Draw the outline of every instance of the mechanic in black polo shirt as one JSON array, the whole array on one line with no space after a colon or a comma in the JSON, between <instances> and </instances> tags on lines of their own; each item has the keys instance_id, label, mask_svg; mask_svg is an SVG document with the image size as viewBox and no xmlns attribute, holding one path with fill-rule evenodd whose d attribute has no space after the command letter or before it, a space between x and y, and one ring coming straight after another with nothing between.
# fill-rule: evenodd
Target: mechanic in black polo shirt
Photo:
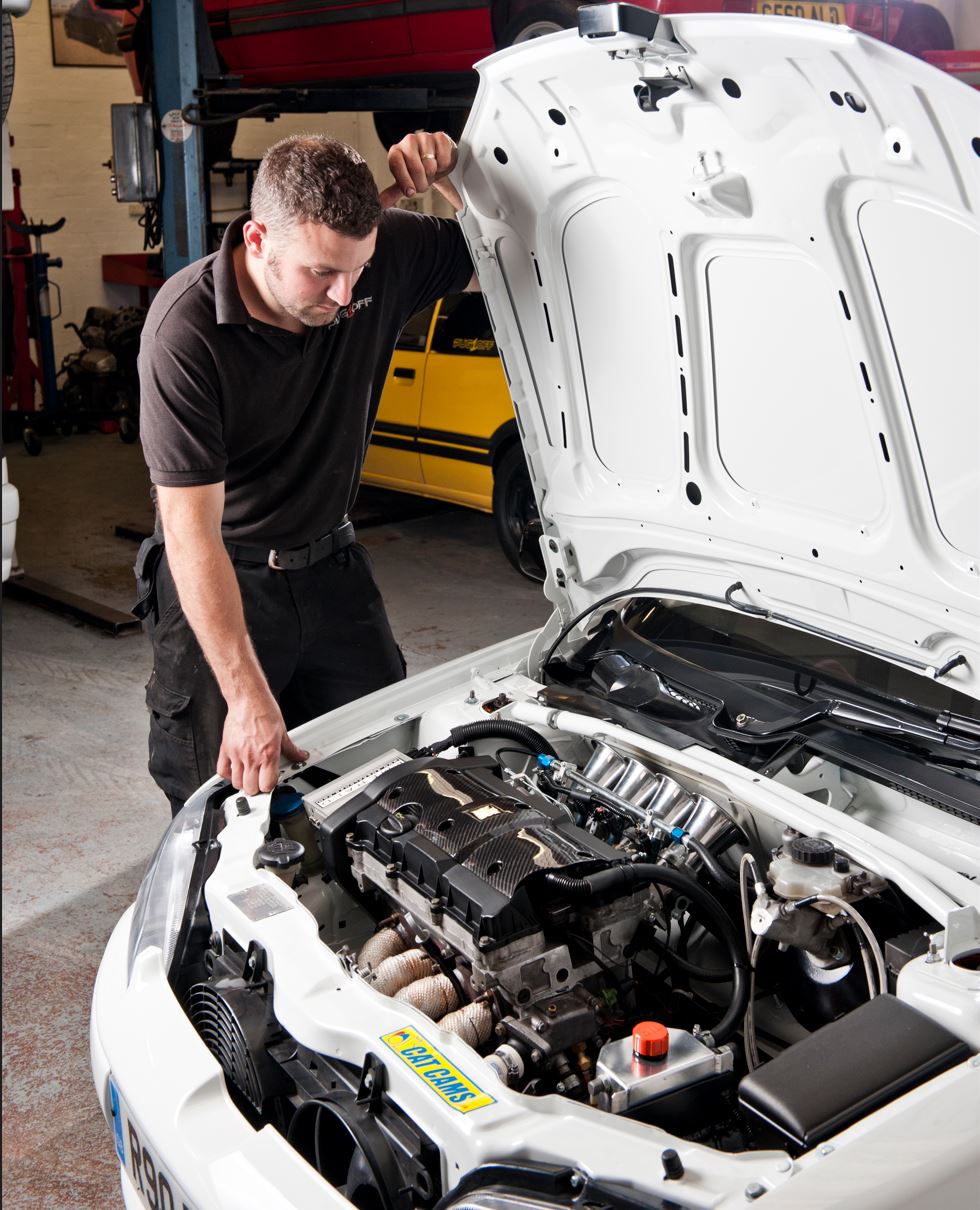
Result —
<instances>
[{"instance_id":1,"label":"mechanic in black polo shirt","mask_svg":"<svg viewBox=\"0 0 980 1210\"><path fill-rule=\"evenodd\" d=\"M305 759L285 730L404 676L404 665L365 553L347 522L395 340L408 317L445 294L478 287L458 223L393 208L395 201L435 187L459 210L461 202L446 177L456 163L456 146L444 133L417 132L391 149L387 160L395 182L380 194L361 155L344 144L320 135L288 137L268 150L256 175L250 212L227 227L220 250L178 272L158 291L143 330L140 358L142 443L157 503L158 533L144 543L136 565L139 598L135 612L147 618L155 656L146 699L151 714L149 770L177 812L192 791L217 771L246 793L268 792L277 782L280 761Z\"/></svg>"}]
</instances>

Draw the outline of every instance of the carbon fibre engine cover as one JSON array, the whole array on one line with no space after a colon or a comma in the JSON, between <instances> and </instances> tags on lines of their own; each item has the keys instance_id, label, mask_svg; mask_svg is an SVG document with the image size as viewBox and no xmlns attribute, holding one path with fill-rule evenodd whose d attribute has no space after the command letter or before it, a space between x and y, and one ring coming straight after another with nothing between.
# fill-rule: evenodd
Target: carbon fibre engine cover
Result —
<instances>
[{"instance_id":1,"label":"carbon fibre engine cover","mask_svg":"<svg viewBox=\"0 0 980 1210\"><path fill-rule=\"evenodd\" d=\"M397 884L403 883L425 897L434 911L452 918L469 933L482 950L493 949L540 930L541 924L535 905L537 887L546 871L586 872L621 858L616 851L572 823L560 808L503 783L492 771L493 762L486 757L451 759L428 758L412 761L387 772L347 805L340 820L332 818L320 827L329 871L341 881L350 882L350 852L369 854L379 863L393 898L398 898ZM343 832L343 853L338 842Z\"/></svg>"}]
</instances>

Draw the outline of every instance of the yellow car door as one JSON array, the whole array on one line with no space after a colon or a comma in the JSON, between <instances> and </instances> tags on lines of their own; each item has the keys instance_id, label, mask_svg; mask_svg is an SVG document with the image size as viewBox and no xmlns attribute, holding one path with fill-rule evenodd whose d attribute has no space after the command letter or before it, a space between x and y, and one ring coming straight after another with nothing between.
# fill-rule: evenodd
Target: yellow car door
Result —
<instances>
[{"instance_id":1,"label":"yellow car door","mask_svg":"<svg viewBox=\"0 0 980 1210\"><path fill-rule=\"evenodd\" d=\"M363 480L375 486L419 492L423 478L417 441L426 365L426 347L435 304L412 316L400 334L389 367L379 406L379 411L363 468Z\"/></svg>"},{"instance_id":2,"label":"yellow car door","mask_svg":"<svg viewBox=\"0 0 980 1210\"><path fill-rule=\"evenodd\" d=\"M433 327L428 357L419 433L422 473L428 490L447 499L486 511L491 511L493 488L491 453L493 439L508 422L513 426L514 412L486 308L481 294L460 294L444 297Z\"/></svg>"}]
</instances>

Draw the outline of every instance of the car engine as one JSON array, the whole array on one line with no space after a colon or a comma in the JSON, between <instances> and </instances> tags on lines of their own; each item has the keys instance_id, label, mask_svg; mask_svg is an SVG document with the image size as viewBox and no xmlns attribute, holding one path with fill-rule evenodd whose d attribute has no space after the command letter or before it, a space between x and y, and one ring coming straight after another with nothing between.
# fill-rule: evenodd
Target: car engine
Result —
<instances>
[{"instance_id":1,"label":"car engine","mask_svg":"<svg viewBox=\"0 0 980 1210\"><path fill-rule=\"evenodd\" d=\"M683 1178L675 1148L681 1140L722 1158L723 1153L802 1154L975 1054L975 927L962 907L956 951L941 959L933 954L941 895L833 821L843 800L830 762L810 756L785 771L786 785L814 786L816 814L765 803L751 773L734 792L718 777L693 772L696 758L633 727L565 708L570 700L517 675L462 712L453 706L403 723L339 754L340 769L309 766L273 790L255 848L255 818L244 798L214 801L227 827L206 853L231 852L229 916L219 896L192 918L174 987L193 1025L224 1070L228 1091L255 1128L268 1123L355 1205L434 1208L450 1184L438 1147L465 1148L466 1129L453 1134L452 1115L510 1099L561 1097L599 1124L626 1117L678 1142L661 1152L666 1180ZM325 996L348 992L336 1049L317 1044L289 979L289 951L268 951L261 935L266 913L283 913L289 901L306 909L341 981L319 980ZM392 1086L392 1063L413 1066L430 1109L404 1102ZM693 715L692 705L670 696L669 710ZM541 1101L544 1121L557 1111Z\"/></svg>"},{"instance_id":2,"label":"car engine","mask_svg":"<svg viewBox=\"0 0 980 1210\"><path fill-rule=\"evenodd\" d=\"M317 876L360 904L375 927L368 937L340 948L351 970L384 995L411 1006L477 1050L502 1082L526 1094L559 1093L607 1111L680 1127L717 1146L745 1146L768 1127L737 1106L738 1069L753 1070L819 1028L889 990L903 959L923 949L925 917L882 878L824 840L784 829L776 844L763 844L744 818L670 776L642 753L601 741L591 744L585 761L562 760L533 728L498 718L457 728L441 742L407 752L393 750L305 795L304 826L312 826L322 861ZM753 1016L759 993L776 989L761 1024ZM894 938L886 971L881 935ZM512 745L479 756L489 741Z\"/></svg>"},{"instance_id":3,"label":"car engine","mask_svg":"<svg viewBox=\"0 0 980 1210\"><path fill-rule=\"evenodd\" d=\"M392 918L357 954L357 968L380 990L409 1003L476 1046L501 1038L492 1060L500 1076L517 1083L525 1074L550 1069L565 1091L581 1084L589 1066L581 1058L610 1008L604 993L628 981L631 943L650 902L647 888L608 893L598 902L576 905L561 881L612 868L623 859L615 848L575 824L568 810L495 776L492 759L474 757L455 760L424 758L397 765L321 822L333 877L359 891L370 889L393 909Z\"/></svg>"}]
</instances>

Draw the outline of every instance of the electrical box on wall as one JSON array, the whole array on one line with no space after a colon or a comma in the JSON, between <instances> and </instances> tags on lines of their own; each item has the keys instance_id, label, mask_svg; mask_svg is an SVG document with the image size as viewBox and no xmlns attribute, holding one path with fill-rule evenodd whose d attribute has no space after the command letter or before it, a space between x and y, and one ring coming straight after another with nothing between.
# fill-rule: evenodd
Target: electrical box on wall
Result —
<instances>
[{"instance_id":1,"label":"electrical box on wall","mask_svg":"<svg viewBox=\"0 0 980 1210\"><path fill-rule=\"evenodd\" d=\"M143 202L155 200L159 191L152 108L148 103L111 104L111 115L113 158L113 193L119 202Z\"/></svg>"}]
</instances>

